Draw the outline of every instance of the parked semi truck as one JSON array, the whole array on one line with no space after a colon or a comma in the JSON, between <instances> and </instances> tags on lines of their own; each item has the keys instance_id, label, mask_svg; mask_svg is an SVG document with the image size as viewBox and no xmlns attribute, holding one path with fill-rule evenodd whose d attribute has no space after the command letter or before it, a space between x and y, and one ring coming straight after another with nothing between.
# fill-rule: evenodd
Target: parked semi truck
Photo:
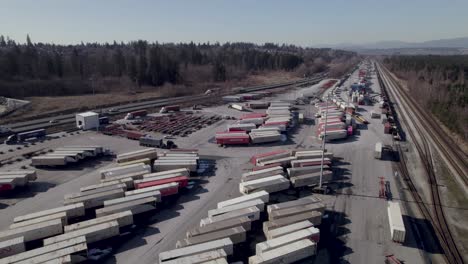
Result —
<instances>
[{"instance_id":1,"label":"parked semi truck","mask_svg":"<svg viewBox=\"0 0 468 264\"><path fill-rule=\"evenodd\" d=\"M39 129L37 130L29 131L15 134L11 135L6 139L4 143L7 144L11 144L20 143L26 141L27 139L34 138L42 138L46 136L46 130L44 129Z\"/></svg>"}]
</instances>

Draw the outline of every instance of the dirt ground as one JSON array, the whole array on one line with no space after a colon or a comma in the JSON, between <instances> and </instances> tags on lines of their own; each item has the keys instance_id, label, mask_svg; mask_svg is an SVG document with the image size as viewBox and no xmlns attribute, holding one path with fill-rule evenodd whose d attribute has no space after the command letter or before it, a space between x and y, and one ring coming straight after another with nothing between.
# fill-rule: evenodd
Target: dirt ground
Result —
<instances>
[{"instance_id":1,"label":"dirt ground","mask_svg":"<svg viewBox=\"0 0 468 264\"><path fill-rule=\"evenodd\" d=\"M219 88L217 89L225 90L230 88L244 86L242 87L282 82L294 80L299 78L295 76L293 72L288 72L281 71L277 72L268 72L249 75L246 79L236 82L214 83L204 83L195 85L190 87L179 85L166 85L162 87L142 87L138 93L123 92L120 88L119 92L93 95L92 94L75 96L33 97L24 98L32 102L28 108L13 113L7 117L3 118L2 123L8 123L27 119L42 114L53 113L57 113L68 110L89 110L103 105L125 103L151 98L156 99L162 97L169 97L203 93L208 89Z\"/></svg>"}]
</instances>

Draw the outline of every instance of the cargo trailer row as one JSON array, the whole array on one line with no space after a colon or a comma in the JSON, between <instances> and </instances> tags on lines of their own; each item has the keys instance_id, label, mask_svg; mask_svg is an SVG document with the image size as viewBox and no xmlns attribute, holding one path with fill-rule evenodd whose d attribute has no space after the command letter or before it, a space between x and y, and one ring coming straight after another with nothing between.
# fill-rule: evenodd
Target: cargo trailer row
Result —
<instances>
[{"instance_id":1,"label":"cargo trailer row","mask_svg":"<svg viewBox=\"0 0 468 264\"><path fill-rule=\"evenodd\" d=\"M180 240L175 244L176 249L170 250L159 254L159 263L163 264L180 263L227 263L226 259L234 254L234 250L238 244L246 243L248 232L252 232L252 224L260 219L260 213L265 211L267 202L269 202L269 192L261 191L256 193L235 198L218 203L217 208L208 211L208 217L201 220L199 226L189 229L186 233L186 238Z\"/></svg>"},{"instance_id":2,"label":"cargo trailer row","mask_svg":"<svg viewBox=\"0 0 468 264\"><path fill-rule=\"evenodd\" d=\"M37 178L37 174L35 170L17 170L13 171L0 171L0 192L12 190L18 187L22 187L26 186L31 182L36 180Z\"/></svg>"},{"instance_id":3,"label":"cargo trailer row","mask_svg":"<svg viewBox=\"0 0 468 264\"><path fill-rule=\"evenodd\" d=\"M267 206L267 213L269 217L269 221L263 223L263 228L264 234L267 240L256 244L254 256L249 257L249 263L292 263L297 261L304 260L316 254L317 248L317 244L320 239L320 230L315 227L321 223L322 214L324 206L320 199L310 196L296 200Z\"/></svg>"},{"instance_id":4,"label":"cargo trailer row","mask_svg":"<svg viewBox=\"0 0 468 264\"><path fill-rule=\"evenodd\" d=\"M142 180L135 180L131 177L142 171L135 172L125 168L122 174L115 174L118 170L109 170L100 172L103 179L108 181L81 188L79 192L66 194L64 198L64 206L15 217L9 230L0 231L0 249L9 249L1 251L1 258L0 263L14 263L26 260L36 264L36 257L47 262L51 256L57 256L51 248L59 249L58 245L64 248L72 241L79 240L81 246L78 254L86 250L88 244L119 236L123 227L131 226L134 221L134 217L140 214L156 210L156 203L161 201L166 196L177 194L179 189L187 186L189 172L186 168L154 173L146 173L138 177ZM26 251L25 243L32 242L42 240L42 247L37 248ZM94 218L77 222L76 220L83 218L88 210L94 210ZM234 231L242 235L242 228L229 229L231 237L239 239L239 235L234 234ZM66 256L73 258L75 251L66 249L70 256ZM190 241L200 241L205 239L201 237ZM119 179L109 179L108 177L114 178L119 177ZM179 181L184 177L186 181ZM143 163L137 166L143 167ZM152 184L146 186L147 182Z\"/></svg>"},{"instance_id":5,"label":"cargo trailer row","mask_svg":"<svg viewBox=\"0 0 468 264\"><path fill-rule=\"evenodd\" d=\"M53 152L38 156L32 158L31 165L36 167L49 166L65 166L69 164L77 163L83 160L93 159L109 153L109 151L105 149L101 146L66 146L55 149Z\"/></svg>"}]
</instances>

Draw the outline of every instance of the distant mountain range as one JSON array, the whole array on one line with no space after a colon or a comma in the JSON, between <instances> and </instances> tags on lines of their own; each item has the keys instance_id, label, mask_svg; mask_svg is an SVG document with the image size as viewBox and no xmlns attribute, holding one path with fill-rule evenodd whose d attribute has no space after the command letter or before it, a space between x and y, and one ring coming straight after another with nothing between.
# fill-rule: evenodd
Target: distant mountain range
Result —
<instances>
[{"instance_id":1,"label":"distant mountain range","mask_svg":"<svg viewBox=\"0 0 468 264\"><path fill-rule=\"evenodd\" d=\"M436 40L432 40L421 42L388 41L383 41L372 43L353 44L349 43L343 43L332 45L317 45L320 47L326 47L338 49L350 50L366 54L423 54L468 54L468 37L461 37L459 38L444 39Z\"/></svg>"}]
</instances>

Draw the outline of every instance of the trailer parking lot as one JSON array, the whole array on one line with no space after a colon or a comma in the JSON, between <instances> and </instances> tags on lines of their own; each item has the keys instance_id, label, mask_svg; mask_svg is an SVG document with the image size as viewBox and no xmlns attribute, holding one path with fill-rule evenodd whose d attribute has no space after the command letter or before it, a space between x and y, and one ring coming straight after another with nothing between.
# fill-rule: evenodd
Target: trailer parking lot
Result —
<instances>
[{"instance_id":1,"label":"trailer parking lot","mask_svg":"<svg viewBox=\"0 0 468 264\"><path fill-rule=\"evenodd\" d=\"M336 263L337 261L353 263L378 263L384 261L386 255L393 254L409 263L424 263L414 237L410 231L407 238L408 244L400 245L392 242L387 217L386 200L379 197L382 176L387 182L394 200L412 202L393 173L391 160L374 160L375 143L391 144L391 137L383 133L383 123L370 117L371 106L359 106L358 112L371 123L367 125L359 124L358 133L343 140L332 142L326 145L327 150L339 158L335 171L336 181L330 185L335 192L330 195L318 195L326 205L325 218L321 228L322 235L315 263ZM114 246L112 256L106 259L106 263L156 263L160 253L174 248L177 241L185 237L185 233L207 215L208 210L216 208L218 202L240 196L239 187L242 174L253 167L249 162L250 157L256 154L276 150L289 150L313 148L320 148L321 142L316 136L317 127L312 121L316 108L312 105L298 105L299 111L303 113L306 121L290 133L287 141L246 146L219 147L214 140L215 132L224 130L226 126L235 122L229 119L222 119L192 133L188 136L174 139L179 148L198 148L200 156L208 164L215 164L214 168L192 179L196 183L173 203L164 206L146 220L147 227L139 229L133 234L127 236L124 243ZM37 169L38 179L19 195L10 194L0 198L0 206L3 206L0 217L0 229L6 229L16 216L60 206L64 195L76 192L82 187L98 183L99 175L98 171L112 166L113 160L105 158L64 169ZM120 137L113 137L94 132L84 132L63 137L63 133L56 139L35 144L19 150L11 146L0 145L0 150L5 153L0 155L0 159L20 157L27 152L52 149L67 145L99 145L108 148L117 154L142 149L137 142ZM320 85L297 89L273 96L270 100L293 100L305 93L319 93ZM222 105L200 109L201 114L206 113L238 118L245 113ZM5 166L1 169L18 169L29 164L30 160L26 159ZM378 82L373 79L372 90L379 92ZM288 199L288 194L274 198L280 201ZM300 197L311 193L306 190L299 193ZM355 76L342 86L349 86ZM255 248L255 242L249 246Z\"/></svg>"}]
</instances>

